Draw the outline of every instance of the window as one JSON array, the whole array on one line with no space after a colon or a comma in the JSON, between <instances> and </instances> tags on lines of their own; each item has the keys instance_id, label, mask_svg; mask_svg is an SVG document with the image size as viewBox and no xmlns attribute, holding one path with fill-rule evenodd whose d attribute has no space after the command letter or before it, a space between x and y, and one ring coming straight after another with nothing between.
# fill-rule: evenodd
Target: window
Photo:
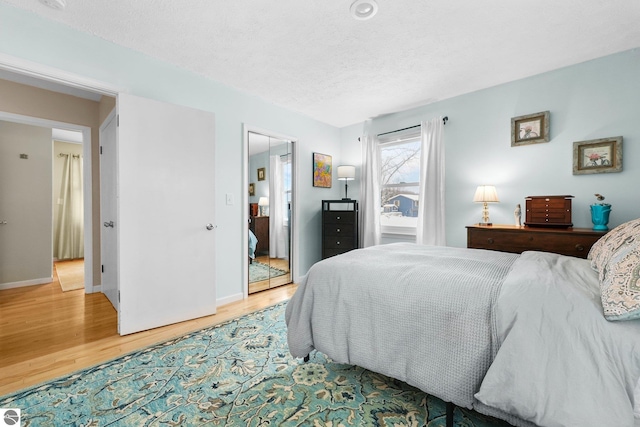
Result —
<instances>
[{"instance_id":1,"label":"window","mask_svg":"<svg viewBox=\"0 0 640 427\"><path fill-rule=\"evenodd\" d=\"M291 213L290 209L292 197L292 172L291 153L281 157L283 175L284 193L282 211L284 213L283 218L283 224L286 228L288 226L290 218L289 217Z\"/></svg>"},{"instance_id":2,"label":"window","mask_svg":"<svg viewBox=\"0 0 640 427\"><path fill-rule=\"evenodd\" d=\"M380 177L381 199L380 220L382 233L415 235L416 232L419 200L421 141L420 136L415 134L391 141L380 140Z\"/></svg>"}]
</instances>

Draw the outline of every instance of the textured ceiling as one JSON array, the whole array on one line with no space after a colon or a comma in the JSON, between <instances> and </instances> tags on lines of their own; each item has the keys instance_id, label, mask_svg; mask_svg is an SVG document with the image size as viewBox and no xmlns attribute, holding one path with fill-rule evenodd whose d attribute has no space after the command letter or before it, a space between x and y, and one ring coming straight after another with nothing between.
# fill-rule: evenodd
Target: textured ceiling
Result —
<instances>
[{"instance_id":1,"label":"textured ceiling","mask_svg":"<svg viewBox=\"0 0 640 427\"><path fill-rule=\"evenodd\" d=\"M341 127L373 117L398 111L640 46L640 0L378 0L379 13L369 21L357 21L349 15L350 0L236 0L232 1L212 0L171 1L165 0L68 0L64 12L50 9L36 0L0 0L148 55L174 64L329 124Z\"/></svg>"}]
</instances>

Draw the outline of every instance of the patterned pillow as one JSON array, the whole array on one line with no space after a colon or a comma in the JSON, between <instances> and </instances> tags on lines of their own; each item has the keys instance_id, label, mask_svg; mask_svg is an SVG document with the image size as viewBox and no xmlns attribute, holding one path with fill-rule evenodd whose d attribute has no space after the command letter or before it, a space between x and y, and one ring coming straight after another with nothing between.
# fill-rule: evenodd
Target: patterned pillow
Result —
<instances>
[{"instance_id":1,"label":"patterned pillow","mask_svg":"<svg viewBox=\"0 0 640 427\"><path fill-rule=\"evenodd\" d=\"M591 267L598 271L601 282L605 279L606 267L610 260L619 250L633 246L637 246L640 242L640 218L627 222L616 227L598 240L592 247L588 255L588 259L591 260Z\"/></svg>"},{"instance_id":2,"label":"patterned pillow","mask_svg":"<svg viewBox=\"0 0 640 427\"><path fill-rule=\"evenodd\" d=\"M601 283L601 298L603 306L605 318L609 320L631 320L640 318L640 245L635 245L635 247L631 246L624 247L617 251L609 261L606 267L604 280Z\"/></svg>"}]
</instances>

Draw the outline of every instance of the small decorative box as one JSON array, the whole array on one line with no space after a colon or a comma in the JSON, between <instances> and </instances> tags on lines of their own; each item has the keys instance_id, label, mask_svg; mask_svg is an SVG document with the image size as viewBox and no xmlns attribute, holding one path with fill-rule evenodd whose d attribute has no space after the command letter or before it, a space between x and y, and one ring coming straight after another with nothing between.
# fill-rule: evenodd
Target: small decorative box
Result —
<instances>
[{"instance_id":1,"label":"small decorative box","mask_svg":"<svg viewBox=\"0 0 640 427\"><path fill-rule=\"evenodd\" d=\"M529 196L525 198L526 206L525 225L539 227L572 227L572 216L571 199L574 197L570 195L555 195L553 196Z\"/></svg>"}]
</instances>

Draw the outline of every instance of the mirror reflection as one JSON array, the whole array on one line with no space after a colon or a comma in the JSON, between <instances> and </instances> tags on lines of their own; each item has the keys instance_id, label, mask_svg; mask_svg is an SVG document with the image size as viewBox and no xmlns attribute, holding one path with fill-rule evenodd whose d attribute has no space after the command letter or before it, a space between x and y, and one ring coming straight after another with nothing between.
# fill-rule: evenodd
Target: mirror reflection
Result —
<instances>
[{"instance_id":1,"label":"mirror reflection","mask_svg":"<svg viewBox=\"0 0 640 427\"><path fill-rule=\"evenodd\" d=\"M249 148L249 293L252 293L291 283L290 253L291 245L292 164L292 142L253 132L248 132Z\"/></svg>"}]
</instances>

